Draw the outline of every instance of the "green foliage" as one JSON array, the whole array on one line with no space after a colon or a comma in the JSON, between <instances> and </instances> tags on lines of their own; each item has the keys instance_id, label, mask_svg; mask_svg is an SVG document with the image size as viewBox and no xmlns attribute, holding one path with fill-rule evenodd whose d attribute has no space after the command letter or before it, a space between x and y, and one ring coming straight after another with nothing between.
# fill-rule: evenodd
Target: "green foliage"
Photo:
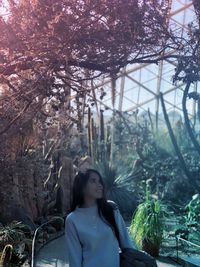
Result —
<instances>
[{"instance_id":1,"label":"green foliage","mask_svg":"<svg viewBox=\"0 0 200 267\"><path fill-rule=\"evenodd\" d=\"M159 200L158 200L151 198L149 188L150 187L146 186L146 192L145 199L143 203L139 204L137 208L133 214L130 227L129 232L136 244L139 248L142 248L142 243L144 239L156 245L160 246L161 243L163 238L163 234L165 226L165 220L167 212L166 206Z\"/></svg>"},{"instance_id":2,"label":"green foliage","mask_svg":"<svg viewBox=\"0 0 200 267\"><path fill-rule=\"evenodd\" d=\"M12 244L12 245L17 243L24 239L25 239L25 234L23 230L19 228L21 228L23 226L21 222L18 222L14 221L4 226L0 226L0 247L3 247L8 244Z\"/></svg>"},{"instance_id":3,"label":"green foliage","mask_svg":"<svg viewBox=\"0 0 200 267\"><path fill-rule=\"evenodd\" d=\"M190 245L190 253L194 253L195 254L200 252L198 247L196 247L196 245L200 246L200 195L198 194L194 194L196 195L193 195L191 200L181 209L184 214L183 214L181 218L177 229L175 229L176 231L176 235L178 235L182 238L194 244L194 246ZM184 243L183 250L187 250L187 253L189 253L187 245L187 243Z\"/></svg>"},{"instance_id":4,"label":"green foliage","mask_svg":"<svg viewBox=\"0 0 200 267\"><path fill-rule=\"evenodd\" d=\"M22 264L25 260L28 254L29 255L30 255L32 247L32 234L33 234L29 226L24 224L20 221L12 221L12 222L8 224L5 226L0 226L0 250L2 251L7 245L12 246L12 257L10 262L9 260L9 267L15 266L22 266ZM8 260L8 256L3 257L5 256L1 256ZM4 265L2 266L6 266L8 265Z\"/></svg>"},{"instance_id":5,"label":"green foliage","mask_svg":"<svg viewBox=\"0 0 200 267\"><path fill-rule=\"evenodd\" d=\"M50 221L50 225L51 225L58 231L62 230L63 226L64 226L64 222L63 218L58 216L53 216L55 217L52 217Z\"/></svg>"},{"instance_id":6,"label":"green foliage","mask_svg":"<svg viewBox=\"0 0 200 267\"><path fill-rule=\"evenodd\" d=\"M188 201L190 202L185 206L185 210L187 211L187 214L184 216L185 222L187 225L199 225L200 223L200 194L196 194L192 196L192 200Z\"/></svg>"},{"instance_id":7,"label":"green foliage","mask_svg":"<svg viewBox=\"0 0 200 267\"><path fill-rule=\"evenodd\" d=\"M116 116L114 140L115 146L115 161L122 162L129 168L132 167L134 172L138 172L140 174L131 182L134 186L133 189L137 187L138 198L145 193L140 190L143 181L146 181L150 176L153 180L152 187L152 193L156 194L158 198L172 203L172 205L183 205L193 194L197 193L200 188L199 176L200 170L200 163L198 155L191 143L180 114L175 114L175 120L171 117L173 130L176 136L176 139L187 167L191 173L192 179L188 180L183 171L180 161L174 151L174 149L165 124L160 123L157 130L154 124L152 128L153 120L151 124L148 116L145 117L127 114L123 114L124 120ZM187 187L187 191L183 189ZM129 130L128 129L126 124L128 124ZM127 155L124 158L123 155Z\"/></svg>"},{"instance_id":8,"label":"green foliage","mask_svg":"<svg viewBox=\"0 0 200 267\"><path fill-rule=\"evenodd\" d=\"M165 152L165 154L168 153L172 155L174 154L174 150L167 130L166 127L159 127L159 130L158 130L154 132L153 131L154 140L156 143L158 147L159 145L160 150L166 151ZM165 142L162 141L165 140Z\"/></svg>"},{"instance_id":9,"label":"green foliage","mask_svg":"<svg viewBox=\"0 0 200 267\"><path fill-rule=\"evenodd\" d=\"M127 172L127 170L125 166L123 169L123 165L118 165L120 167L117 167L117 163L116 161L114 166L113 164L112 164L105 159L105 160L100 161L96 161L93 166L96 169L101 173L105 184L106 190L106 195L108 199L115 201L118 205L122 213L124 212L131 213L134 208L136 204L135 205L135 200L136 198L134 193L131 189L130 187L130 183L134 178L134 174L130 172Z\"/></svg>"}]
</instances>

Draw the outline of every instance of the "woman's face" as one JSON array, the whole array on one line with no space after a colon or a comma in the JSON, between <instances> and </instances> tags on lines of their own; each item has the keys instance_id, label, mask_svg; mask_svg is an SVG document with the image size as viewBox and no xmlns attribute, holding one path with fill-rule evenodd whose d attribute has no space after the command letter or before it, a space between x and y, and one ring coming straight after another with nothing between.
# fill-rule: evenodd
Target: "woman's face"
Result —
<instances>
[{"instance_id":1,"label":"woman's face","mask_svg":"<svg viewBox=\"0 0 200 267\"><path fill-rule=\"evenodd\" d=\"M96 198L101 198L103 194L103 186L100 181L100 178L98 174L94 172L90 172L88 181L86 187L84 188L84 192L85 196Z\"/></svg>"}]
</instances>

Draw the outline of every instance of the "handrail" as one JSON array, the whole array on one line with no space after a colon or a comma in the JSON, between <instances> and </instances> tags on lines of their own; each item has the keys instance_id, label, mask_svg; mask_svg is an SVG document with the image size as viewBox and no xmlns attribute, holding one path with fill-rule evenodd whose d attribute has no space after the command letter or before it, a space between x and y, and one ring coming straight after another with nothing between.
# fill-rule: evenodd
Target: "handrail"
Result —
<instances>
[{"instance_id":1,"label":"handrail","mask_svg":"<svg viewBox=\"0 0 200 267\"><path fill-rule=\"evenodd\" d=\"M187 240L180 237L177 237L178 239L190 244L193 246L200 248L200 245L198 245L192 242Z\"/></svg>"},{"instance_id":2,"label":"handrail","mask_svg":"<svg viewBox=\"0 0 200 267\"><path fill-rule=\"evenodd\" d=\"M177 260L179 259L178 250L179 252L179 243L178 245L179 241L179 240L183 241L188 244L189 244L198 248L200 248L200 245L198 245L190 241L183 238L178 235L175 236L176 240L176 246Z\"/></svg>"},{"instance_id":3,"label":"handrail","mask_svg":"<svg viewBox=\"0 0 200 267\"><path fill-rule=\"evenodd\" d=\"M35 249L35 243L37 234L39 229L43 227L45 225L53 221L53 219L51 219L42 224L38 227L36 229L34 233L33 239L32 241L32 245L31 260L31 267L34 267L34 263ZM62 217L64 219L68 213L62 216L59 217Z\"/></svg>"}]
</instances>

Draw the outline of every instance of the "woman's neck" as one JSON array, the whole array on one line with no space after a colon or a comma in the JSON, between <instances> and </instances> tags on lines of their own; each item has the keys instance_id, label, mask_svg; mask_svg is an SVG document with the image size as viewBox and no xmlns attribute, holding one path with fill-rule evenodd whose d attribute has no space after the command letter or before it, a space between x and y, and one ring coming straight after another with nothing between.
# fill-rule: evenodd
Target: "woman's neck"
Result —
<instances>
[{"instance_id":1,"label":"woman's neck","mask_svg":"<svg viewBox=\"0 0 200 267\"><path fill-rule=\"evenodd\" d=\"M83 208L86 208L94 206L98 205L97 204L97 203L96 199L85 199L84 204L83 204L79 207Z\"/></svg>"}]
</instances>

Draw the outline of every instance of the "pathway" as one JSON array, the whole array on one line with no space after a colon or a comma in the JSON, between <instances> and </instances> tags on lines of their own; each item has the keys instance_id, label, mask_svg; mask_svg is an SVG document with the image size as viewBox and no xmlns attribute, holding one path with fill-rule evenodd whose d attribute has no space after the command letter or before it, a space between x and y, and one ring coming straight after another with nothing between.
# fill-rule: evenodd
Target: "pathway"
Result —
<instances>
[{"instance_id":1,"label":"pathway","mask_svg":"<svg viewBox=\"0 0 200 267\"><path fill-rule=\"evenodd\" d=\"M65 242L64 235L50 242L45 246L41 249L37 256L36 261L36 263L35 267L69 267L68 260L66 255L65 246ZM178 265L169 263L168 261L164 262L162 259L159 259L158 261L157 259L158 267L171 267L180 266Z\"/></svg>"}]
</instances>

